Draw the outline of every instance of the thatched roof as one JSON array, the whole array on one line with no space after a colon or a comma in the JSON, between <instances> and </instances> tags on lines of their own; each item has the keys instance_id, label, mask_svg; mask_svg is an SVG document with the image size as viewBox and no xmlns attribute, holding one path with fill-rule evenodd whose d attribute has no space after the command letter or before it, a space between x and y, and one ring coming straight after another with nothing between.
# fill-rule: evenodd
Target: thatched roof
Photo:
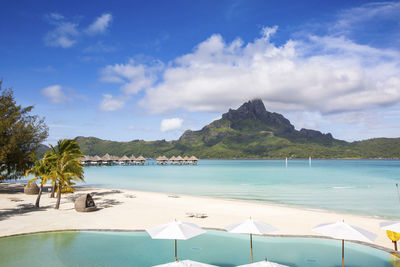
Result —
<instances>
[{"instance_id":1,"label":"thatched roof","mask_svg":"<svg viewBox=\"0 0 400 267\"><path fill-rule=\"evenodd\" d=\"M189 160L196 161L198 161L198 158L194 156L191 156Z\"/></svg>"},{"instance_id":2,"label":"thatched roof","mask_svg":"<svg viewBox=\"0 0 400 267\"><path fill-rule=\"evenodd\" d=\"M168 160L173 161L177 159L175 158L177 157L173 156Z\"/></svg>"},{"instance_id":3,"label":"thatched roof","mask_svg":"<svg viewBox=\"0 0 400 267\"><path fill-rule=\"evenodd\" d=\"M188 156L184 156L183 160L184 159L186 161L190 160L189 159L189 157Z\"/></svg>"},{"instance_id":4,"label":"thatched roof","mask_svg":"<svg viewBox=\"0 0 400 267\"><path fill-rule=\"evenodd\" d=\"M175 158L175 160L182 161L184 160L180 155L179 156Z\"/></svg>"},{"instance_id":5,"label":"thatched roof","mask_svg":"<svg viewBox=\"0 0 400 267\"><path fill-rule=\"evenodd\" d=\"M108 161L112 160L111 156L107 153L102 157L103 162L104 161Z\"/></svg>"},{"instance_id":6,"label":"thatched roof","mask_svg":"<svg viewBox=\"0 0 400 267\"><path fill-rule=\"evenodd\" d=\"M161 161L162 159L161 158L163 157L160 156L156 158L157 161Z\"/></svg>"},{"instance_id":7,"label":"thatched roof","mask_svg":"<svg viewBox=\"0 0 400 267\"><path fill-rule=\"evenodd\" d=\"M28 195L35 195L39 194L39 189L38 185L34 182L31 182L27 184L24 188L24 193Z\"/></svg>"},{"instance_id":8,"label":"thatched roof","mask_svg":"<svg viewBox=\"0 0 400 267\"><path fill-rule=\"evenodd\" d=\"M117 156L111 156L111 159L114 161L121 159Z\"/></svg>"},{"instance_id":9,"label":"thatched roof","mask_svg":"<svg viewBox=\"0 0 400 267\"><path fill-rule=\"evenodd\" d=\"M136 160L136 158L133 154L130 158L130 160Z\"/></svg>"},{"instance_id":10,"label":"thatched roof","mask_svg":"<svg viewBox=\"0 0 400 267\"><path fill-rule=\"evenodd\" d=\"M124 156L120 158L120 160L124 161L128 161L131 159L129 158L125 155Z\"/></svg>"},{"instance_id":11,"label":"thatched roof","mask_svg":"<svg viewBox=\"0 0 400 267\"><path fill-rule=\"evenodd\" d=\"M93 157L92 160L93 161L101 161L102 159L98 156L97 155Z\"/></svg>"},{"instance_id":12,"label":"thatched roof","mask_svg":"<svg viewBox=\"0 0 400 267\"><path fill-rule=\"evenodd\" d=\"M142 156L141 155L135 160L141 161L145 161L146 159Z\"/></svg>"},{"instance_id":13,"label":"thatched roof","mask_svg":"<svg viewBox=\"0 0 400 267\"><path fill-rule=\"evenodd\" d=\"M79 212L88 212L97 210L97 208L90 194L86 194L79 197L75 200L75 210Z\"/></svg>"},{"instance_id":14,"label":"thatched roof","mask_svg":"<svg viewBox=\"0 0 400 267\"><path fill-rule=\"evenodd\" d=\"M168 158L166 156L162 156L158 158L160 159L158 160L163 161L168 161Z\"/></svg>"}]
</instances>

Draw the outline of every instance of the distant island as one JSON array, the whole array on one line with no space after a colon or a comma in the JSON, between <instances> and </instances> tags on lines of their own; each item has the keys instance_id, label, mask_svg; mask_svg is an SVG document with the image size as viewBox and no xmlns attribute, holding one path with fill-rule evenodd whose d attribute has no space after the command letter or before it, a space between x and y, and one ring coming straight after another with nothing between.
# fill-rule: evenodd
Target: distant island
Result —
<instances>
[{"instance_id":1,"label":"distant island","mask_svg":"<svg viewBox=\"0 0 400 267\"><path fill-rule=\"evenodd\" d=\"M169 157L180 155L194 155L200 158L230 159L279 158L352 158L356 159L364 158L400 159L400 138L375 138L361 141L349 142L336 139L329 133L324 134L317 130L305 129L297 130L283 115L267 111L261 99L256 99L245 103L236 110L230 109L227 113L223 114L221 119L216 120L197 131L186 130L178 140L170 141L161 140L153 141L134 140L129 142L120 142L104 140L94 137L84 137L80 136L75 138L80 146L82 151L86 155L103 155L107 153L120 156L125 155L142 155L146 157L156 157L162 155Z\"/></svg>"}]
</instances>

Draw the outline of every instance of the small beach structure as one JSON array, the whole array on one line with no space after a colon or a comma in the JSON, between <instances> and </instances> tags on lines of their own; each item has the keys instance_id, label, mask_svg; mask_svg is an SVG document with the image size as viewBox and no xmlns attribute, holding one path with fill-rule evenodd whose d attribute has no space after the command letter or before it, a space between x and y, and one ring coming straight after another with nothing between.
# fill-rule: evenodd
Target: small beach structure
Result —
<instances>
[{"instance_id":1,"label":"small beach structure","mask_svg":"<svg viewBox=\"0 0 400 267\"><path fill-rule=\"evenodd\" d=\"M190 159L189 158L191 164L193 164L197 165L198 163L198 158L194 156L191 156Z\"/></svg>"},{"instance_id":2,"label":"small beach structure","mask_svg":"<svg viewBox=\"0 0 400 267\"><path fill-rule=\"evenodd\" d=\"M85 155L79 159L82 165L86 166L91 164L92 158L91 156Z\"/></svg>"},{"instance_id":3,"label":"small beach structure","mask_svg":"<svg viewBox=\"0 0 400 267\"><path fill-rule=\"evenodd\" d=\"M88 212L97 210L97 208L90 194L84 194L76 199L74 207L76 211L81 212Z\"/></svg>"},{"instance_id":4,"label":"small beach structure","mask_svg":"<svg viewBox=\"0 0 400 267\"><path fill-rule=\"evenodd\" d=\"M146 160L141 154L137 159L136 157L136 162L140 165L144 165L146 161Z\"/></svg>"},{"instance_id":5,"label":"small beach structure","mask_svg":"<svg viewBox=\"0 0 400 267\"><path fill-rule=\"evenodd\" d=\"M183 164L184 160L180 155L176 157L175 160L176 164L180 164L179 165Z\"/></svg>"},{"instance_id":6,"label":"small beach structure","mask_svg":"<svg viewBox=\"0 0 400 267\"><path fill-rule=\"evenodd\" d=\"M176 221L171 222L171 223L160 225L150 229L146 230L149 235L150 235L152 239L166 239L175 240L175 262L179 261L178 260L177 253L177 240L186 240L191 238L205 233L206 231L201 228L195 224L178 221L174 220Z\"/></svg>"},{"instance_id":7,"label":"small beach structure","mask_svg":"<svg viewBox=\"0 0 400 267\"><path fill-rule=\"evenodd\" d=\"M342 240L342 267L344 267L344 240L350 240L366 242L373 242L377 236L373 233L355 226L350 225L344 222L338 222L321 224L313 228L312 231L332 238Z\"/></svg>"},{"instance_id":8,"label":"small beach structure","mask_svg":"<svg viewBox=\"0 0 400 267\"><path fill-rule=\"evenodd\" d=\"M229 225L224 228L227 231L231 233L248 234L250 235L251 260L251 263L253 263L253 248L252 235L255 234L267 234L271 232L277 231L278 229L271 225L253 220L251 217L243 222Z\"/></svg>"},{"instance_id":9,"label":"small beach structure","mask_svg":"<svg viewBox=\"0 0 400 267\"><path fill-rule=\"evenodd\" d=\"M168 158L165 156L160 156L156 158L156 162L157 164L166 165L168 164Z\"/></svg>"},{"instance_id":10,"label":"small beach structure","mask_svg":"<svg viewBox=\"0 0 400 267\"><path fill-rule=\"evenodd\" d=\"M119 159L119 164L122 165L128 165L130 161L130 158L125 155L123 156Z\"/></svg>"},{"instance_id":11,"label":"small beach structure","mask_svg":"<svg viewBox=\"0 0 400 267\"><path fill-rule=\"evenodd\" d=\"M35 195L39 194L39 189L38 185L34 182L28 182L26 186L24 188L24 194L31 195Z\"/></svg>"},{"instance_id":12,"label":"small beach structure","mask_svg":"<svg viewBox=\"0 0 400 267\"><path fill-rule=\"evenodd\" d=\"M111 156L112 163L116 165L120 164L119 163L119 159L121 159L117 156Z\"/></svg>"}]
</instances>

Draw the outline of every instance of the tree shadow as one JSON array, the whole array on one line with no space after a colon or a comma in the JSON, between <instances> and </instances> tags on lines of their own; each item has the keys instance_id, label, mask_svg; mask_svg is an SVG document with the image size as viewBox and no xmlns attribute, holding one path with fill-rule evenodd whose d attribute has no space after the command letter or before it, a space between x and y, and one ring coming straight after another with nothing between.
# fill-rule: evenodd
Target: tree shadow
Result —
<instances>
[{"instance_id":1,"label":"tree shadow","mask_svg":"<svg viewBox=\"0 0 400 267\"><path fill-rule=\"evenodd\" d=\"M94 198L97 208L100 209L109 208L118 205L122 204L122 202L112 199L98 199Z\"/></svg>"},{"instance_id":2,"label":"tree shadow","mask_svg":"<svg viewBox=\"0 0 400 267\"><path fill-rule=\"evenodd\" d=\"M26 185L19 183L0 183L0 194L12 194L23 193L24 191L24 186Z\"/></svg>"},{"instance_id":3,"label":"tree shadow","mask_svg":"<svg viewBox=\"0 0 400 267\"><path fill-rule=\"evenodd\" d=\"M0 221L10 218L14 216L24 215L29 213L41 211L46 210L51 207L52 207L52 205L44 206L39 207L41 208L37 208L32 204L27 204L23 203L25 204L19 204L16 208L10 209L4 209L0 210Z\"/></svg>"}]
</instances>

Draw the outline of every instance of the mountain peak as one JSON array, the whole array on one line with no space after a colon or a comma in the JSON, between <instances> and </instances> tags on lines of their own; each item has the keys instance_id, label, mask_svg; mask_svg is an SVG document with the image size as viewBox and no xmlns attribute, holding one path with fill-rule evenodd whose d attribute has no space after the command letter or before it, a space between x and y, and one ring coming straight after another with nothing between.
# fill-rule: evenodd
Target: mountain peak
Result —
<instances>
[{"instance_id":1,"label":"mountain peak","mask_svg":"<svg viewBox=\"0 0 400 267\"><path fill-rule=\"evenodd\" d=\"M265 128L265 130L277 130L282 133L294 131L294 126L290 122L290 121L280 114L267 111L262 100L260 99L254 99L243 104L236 110L231 109L226 113L222 115L222 119L225 119L231 121L231 127L234 128L241 129L245 126L249 126L249 120L254 122L258 125L253 125L257 128Z\"/></svg>"}]
</instances>

